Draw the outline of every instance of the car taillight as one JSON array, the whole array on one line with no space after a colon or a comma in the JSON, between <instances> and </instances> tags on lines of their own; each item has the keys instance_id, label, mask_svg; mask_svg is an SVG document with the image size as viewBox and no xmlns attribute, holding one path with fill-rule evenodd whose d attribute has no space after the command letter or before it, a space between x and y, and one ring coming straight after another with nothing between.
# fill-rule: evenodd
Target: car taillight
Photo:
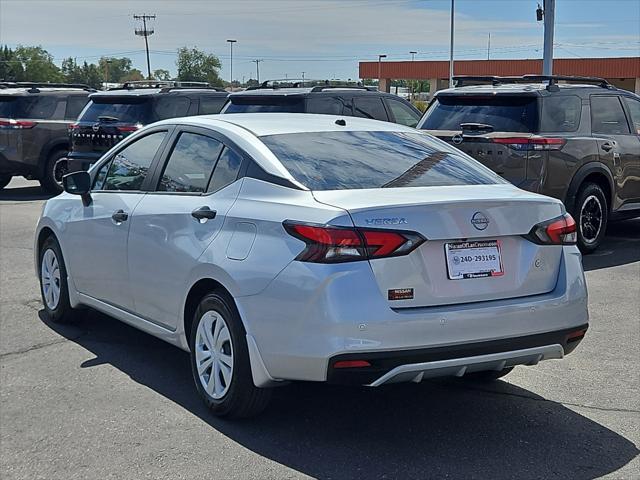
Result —
<instances>
[{"instance_id":1,"label":"car taillight","mask_svg":"<svg viewBox=\"0 0 640 480\"><path fill-rule=\"evenodd\" d=\"M0 128L7 129L28 129L32 128L37 125L37 122L24 120L6 119L0 119Z\"/></svg>"},{"instance_id":2,"label":"car taillight","mask_svg":"<svg viewBox=\"0 0 640 480\"><path fill-rule=\"evenodd\" d=\"M426 240L419 233L402 231L329 226L323 225L313 225L288 221L283 223L286 232L306 243L306 247L295 259L301 261L319 263L336 263L371 259L403 255L407 255Z\"/></svg>"},{"instance_id":3,"label":"car taillight","mask_svg":"<svg viewBox=\"0 0 640 480\"><path fill-rule=\"evenodd\" d=\"M137 124L133 125L122 125L117 127L120 132L133 132L138 130L143 127L142 126L141 124Z\"/></svg>"},{"instance_id":4,"label":"car taillight","mask_svg":"<svg viewBox=\"0 0 640 480\"><path fill-rule=\"evenodd\" d=\"M573 218L569 213L565 213L564 215L535 225L527 236L532 242L543 245L558 245L575 244L577 240L577 233L576 224Z\"/></svg>"},{"instance_id":5,"label":"car taillight","mask_svg":"<svg viewBox=\"0 0 640 480\"><path fill-rule=\"evenodd\" d=\"M491 142L505 145L510 148L518 150L560 150L565 145L566 140L562 138L532 137L508 137L504 138L493 138Z\"/></svg>"}]
</instances>

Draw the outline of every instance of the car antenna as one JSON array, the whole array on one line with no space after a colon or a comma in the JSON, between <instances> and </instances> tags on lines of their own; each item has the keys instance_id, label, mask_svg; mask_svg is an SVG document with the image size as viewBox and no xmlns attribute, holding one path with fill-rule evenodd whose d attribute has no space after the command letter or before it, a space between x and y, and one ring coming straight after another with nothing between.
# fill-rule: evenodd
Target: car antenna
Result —
<instances>
[{"instance_id":1,"label":"car antenna","mask_svg":"<svg viewBox=\"0 0 640 480\"><path fill-rule=\"evenodd\" d=\"M337 119L335 122L336 125L342 126L346 126L346 121L343 119Z\"/></svg>"}]
</instances>

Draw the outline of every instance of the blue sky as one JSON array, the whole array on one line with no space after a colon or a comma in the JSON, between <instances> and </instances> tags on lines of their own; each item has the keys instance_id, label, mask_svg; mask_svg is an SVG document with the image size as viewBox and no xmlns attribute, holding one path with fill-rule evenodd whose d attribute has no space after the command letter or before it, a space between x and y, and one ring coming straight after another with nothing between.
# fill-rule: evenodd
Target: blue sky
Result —
<instances>
[{"instance_id":1,"label":"blue sky","mask_svg":"<svg viewBox=\"0 0 640 480\"><path fill-rule=\"evenodd\" d=\"M132 13L155 13L158 17L154 25L156 32L150 39L152 69L163 68L175 73L175 51L182 46L194 46L219 56L223 64L222 77L229 78L229 47L225 39L237 39L234 49L234 78L255 77L255 59L262 59L260 66L261 78L299 78L304 70L306 78L357 78L358 60L375 60L378 54L387 54L389 60L408 60L410 50L419 51L416 60L448 59L450 0L180 0L0 0L0 44L40 44L53 54L58 64L67 56L94 62L102 55L129 56L137 68L146 71L143 39L132 34L135 24ZM555 58L640 56L640 0L556 0ZM540 58L543 38L542 24L535 20L536 0L456 0L456 39L455 58L460 59L486 59L488 37L491 32L491 58Z\"/></svg>"}]
</instances>

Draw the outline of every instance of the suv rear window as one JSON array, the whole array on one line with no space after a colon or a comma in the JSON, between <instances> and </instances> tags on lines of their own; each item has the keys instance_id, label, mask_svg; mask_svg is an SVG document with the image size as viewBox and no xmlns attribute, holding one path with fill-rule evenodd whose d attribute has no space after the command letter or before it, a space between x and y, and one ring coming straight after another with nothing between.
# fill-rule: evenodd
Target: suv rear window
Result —
<instances>
[{"instance_id":1,"label":"suv rear window","mask_svg":"<svg viewBox=\"0 0 640 480\"><path fill-rule=\"evenodd\" d=\"M478 123L491 125L494 131L532 133L537 131L538 123L537 98L532 96L475 96L471 97L463 96L442 95L438 97L427 111L421 128L431 130L461 130L461 123Z\"/></svg>"},{"instance_id":2,"label":"suv rear window","mask_svg":"<svg viewBox=\"0 0 640 480\"><path fill-rule=\"evenodd\" d=\"M79 118L79 122L90 122L94 123L99 121L101 117L110 117L114 119L118 122L132 124L140 123L147 124L152 122L150 104L149 99L142 99L133 97L129 98L122 97L104 98L97 97L92 100Z\"/></svg>"},{"instance_id":3,"label":"suv rear window","mask_svg":"<svg viewBox=\"0 0 640 480\"><path fill-rule=\"evenodd\" d=\"M273 97L240 97L232 98L225 108L222 113L248 113L265 112L288 113L304 113L304 101L303 97L297 96L294 98L277 95Z\"/></svg>"},{"instance_id":4,"label":"suv rear window","mask_svg":"<svg viewBox=\"0 0 640 480\"><path fill-rule=\"evenodd\" d=\"M426 135L418 133L375 131L347 131L283 134L264 136L260 138L289 171L295 179L312 190L334 190L436 186L489 184L506 183L499 176L466 155L444 148Z\"/></svg>"},{"instance_id":5,"label":"suv rear window","mask_svg":"<svg viewBox=\"0 0 640 480\"><path fill-rule=\"evenodd\" d=\"M53 117L58 103L58 97L50 96L35 95L30 97L24 96L0 96L0 117L5 118L36 119L49 119Z\"/></svg>"},{"instance_id":6,"label":"suv rear window","mask_svg":"<svg viewBox=\"0 0 640 480\"><path fill-rule=\"evenodd\" d=\"M578 128L580 123L582 103L580 97L573 95L556 95L542 99L543 103L541 125L541 132L575 132Z\"/></svg>"}]
</instances>

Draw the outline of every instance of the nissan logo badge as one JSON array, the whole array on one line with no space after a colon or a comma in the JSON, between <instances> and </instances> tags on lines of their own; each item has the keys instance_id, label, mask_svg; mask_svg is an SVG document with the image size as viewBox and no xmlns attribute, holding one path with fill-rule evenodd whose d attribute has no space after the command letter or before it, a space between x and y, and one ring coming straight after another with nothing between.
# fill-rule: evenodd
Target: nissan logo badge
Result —
<instances>
[{"instance_id":1,"label":"nissan logo badge","mask_svg":"<svg viewBox=\"0 0 640 480\"><path fill-rule=\"evenodd\" d=\"M476 229L481 230L485 230L488 226L490 222L488 218L483 214L481 212L478 212L474 213L471 219L471 223Z\"/></svg>"},{"instance_id":2,"label":"nissan logo badge","mask_svg":"<svg viewBox=\"0 0 640 480\"><path fill-rule=\"evenodd\" d=\"M92 129L94 132L98 132L100 128L100 124L99 123L95 123L94 125L93 123Z\"/></svg>"},{"instance_id":3,"label":"nissan logo badge","mask_svg":"<svg viewBox=\"0 0 640 480\"><path fill-rule=\"evenodd\" d=\"M457 134L453 136L452 139L453 144L458 145L462 143L463 141L463 137L461 134Z\"/></svg>"}]
</instances>

